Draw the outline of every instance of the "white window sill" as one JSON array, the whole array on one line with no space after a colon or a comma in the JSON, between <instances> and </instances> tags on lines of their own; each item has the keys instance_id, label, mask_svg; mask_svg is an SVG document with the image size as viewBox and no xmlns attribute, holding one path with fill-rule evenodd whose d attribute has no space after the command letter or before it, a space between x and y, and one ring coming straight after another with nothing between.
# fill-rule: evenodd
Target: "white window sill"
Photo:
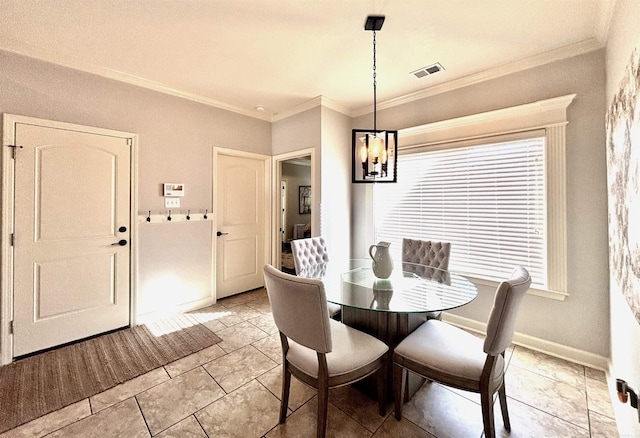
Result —
<instances>
[{"instance_id":1,"label":"white window sill","mask_svg":"<svg viewBox=\"0 0 640 438\"><path fill-rule=\"evenodd\" d=\"M569 294L564 292L542 289L531 287L527 292L527 294L551 299L558 301L565 301ZM468 280L477 285L481 285L488 286L495 288L499 285L499 282L464 275Z\"/></svg>"}]
</instances>

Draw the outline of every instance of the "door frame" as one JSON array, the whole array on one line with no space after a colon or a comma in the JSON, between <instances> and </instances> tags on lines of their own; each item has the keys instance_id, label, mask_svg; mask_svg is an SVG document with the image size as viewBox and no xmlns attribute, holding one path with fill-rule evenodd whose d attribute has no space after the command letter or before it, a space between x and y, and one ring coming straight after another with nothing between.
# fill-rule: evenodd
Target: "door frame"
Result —
<instances>
[{"instance_id":1,"label":"door frame","mask_svg":"<svg viewBox=\"0 0 640 438\"><path fill-rule=\"evenodd\" d=\"M265 191L264 196L265 216L265 220L263 232L264 238L263 246L264 250L263 258L265 263L271 263L270 257L271 239L271 220L273 208L271 200L273 191L271 184L271 156L214 146L213 148L212 197L212 235L212 264L211 268L212 274L212 280L213 302L217 302L217 241L218 221L217 214L218 208L217 189L218 157L221 155L252 159L263 162L264 174L264 183Z\"/></svg>"},{"instance_id":2,"label":"door frame","mask_svg":"<svg viewBox=\"0 0 640 438\"><path fill-rule=\"evenodd\" d=\"M279 222L275 224L275 228L279 231L278 236L278 240L273 244L277 247L281 247L285 239L286 235L286 214L281 214L287 210L283 206L283 204L286 204L288 199L287 195L288 185L288 180L281 178L278 187L278 191L280 195L279 200L276 206L274 206L276 215ZM273 265L280 269L281 269L281 259L275 259L276 265Z\"/></svg>"},{"instance_id":3,"label":"door frame","mask_svg":"<svg viewBox=\"0 0 640 438\"><path fill-rule=\"evenodd\" d=\"M271 229L272 240L271 255L274 267L281 269L282 244L278 244L280 240L279 237L280 229L282 226L280 213L282 208L280 194L280 182L282 179L282 162L293 159L311 156L311 174L312 212L319 212L319 197L316 189L317 161L314 148L313 147L280 154L273 156L272 165L273 169L272 188L273 192L278 194L274 201L272 221L274 225ZM313 236L317 234L316 214L311 214L311 231Z\"/></svg>"},{"instance_id":4,"label":"door frame","mask_svg":"<svg viewBox=\"0 0 640 438\"><path fill-rule=\"evenodd\" d=\"M14 166L11 143L15 137L15 124L20 123L46 127L50 128L84 132L121 138L131 139L130 162L130 274L129 282L130 292L130 326L136 326L137 242L137 221L138 199L137 187L138 173L138 134L24 116L2 113L2 148L0 165L2 166L1 199L2 213L0 219L0 271L0 366L11 363L13 359L13 337L11 331L11 324L13 317L13 251L11 241L11 237L14 227L14 206L15 184Z\"/></svg>"}]
</instances>

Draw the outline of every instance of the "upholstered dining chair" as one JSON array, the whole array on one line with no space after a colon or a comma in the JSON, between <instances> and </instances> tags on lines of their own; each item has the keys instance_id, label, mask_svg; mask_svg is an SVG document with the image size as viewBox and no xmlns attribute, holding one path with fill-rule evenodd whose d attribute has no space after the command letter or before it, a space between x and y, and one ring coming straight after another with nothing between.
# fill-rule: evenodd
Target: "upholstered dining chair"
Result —
<instances>
[{"instance_id":1,"label":"upholstered dining chair","mask_svg":"<svg viewBox=\"0 0 640 438\"><path fill-rule=\"evenodd\" d=\"M280 423L284 423L286 419L291 375L308 385L318 389L317 436L324 437L327 425L328 395L329 388L350 384L377 372L377 385L380 415L385 416L386 391L385 372L388 348L385 343L369 335L329 318L326 308L326 296L322 282L317 279L304 278L284 273L267 264L264 268L265 283L274 320L280 334L283 356L283 373L280 418Z\"/></svg>"},{"instance_id":2,"label":"upholstered dining chair","mask_svg":"<svg viewBox=\"0 0 640 438\"><path fill-rule=\"evenodd\" d=\"M403 238L402 243L402 262L411 263L424 266L424 269L435 268L446 271L449 264L451 243L447 242L437 242ZM425 275L431 279L440 275L445 275L447 274L436 269L431 269L431 271L426 271L416 272L420 275ZM427 312L427 319L442 319L442 311L435 312ZM410 271L418 267L412 266L406 267L403 266L403 270Z\"/></svg>"},{"instance_id":3,"label":"upholstered dining chair","mask_svg":"<svg viewBox=\"0 0 640 438\"><path fill-rule=\"evenodd\" d=\"M294 265L297 275L311 277L320 277L323 269L329 261L329 257L325 240L322 236L315 237L291 240L292 255L294 260ZM335 319L339 319L341 311L341 306L333 303L327 303L328 310L331 317Z\"/></svg>"},{"instance_id":4,"label":"upholstered dining chair","mask_svg":"<svg viewBox=\"0 0 640 438\"><path fill-rule=\"evenodd\" d=\"M501 282L497 288L487 325L487 333L484 341L461 329L438 320L428 320L402 341L395 349L393 357L393 372L395 396L395 416L397 420L401 419L404 388L408 370L429 379L445 385L463 390L480 393L485 437L491 438L495 437L495 428L493 410L494 393L498 392L505 430L511 431L508 413L504 377L506 369L504 355L513 338L517 313L531 282L531 277L525 268L517 266L508 280Z\"/></svg>"},{"instance_id":5,"label":"upholstered dining chair","mask_svg":"<svg viewBox=\"0 0 640 438\"><path fill-rule=\"evenodd\" d=\"M320 236L317 237L313 237L301 239L296 239L291 241L292 254L293 256L296 273L313 266L329 262L329 258L326 243L324 238Z\"/></svg>"}]
</instances>

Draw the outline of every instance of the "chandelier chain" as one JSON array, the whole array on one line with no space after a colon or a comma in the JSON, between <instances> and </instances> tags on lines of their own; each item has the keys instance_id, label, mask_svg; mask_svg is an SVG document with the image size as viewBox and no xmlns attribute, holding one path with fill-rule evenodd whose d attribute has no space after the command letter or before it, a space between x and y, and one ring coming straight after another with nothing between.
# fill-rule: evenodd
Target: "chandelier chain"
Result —
<instances>
[{"instance_id":1,"label":"chandelier chain","mask_svg":"<svg viewBox=\"0 0 640 438\"><path fill-rule=\"evenodd\" d=\"M376 105L377 101L376 96L376 87L377 83L376 78L377 74L376 73L376 32L374 29L373 34L373 82L374 106L373 110L374 124L374 135L376 135L377 126L376 121Z\"/></svg>"}]
</instances>

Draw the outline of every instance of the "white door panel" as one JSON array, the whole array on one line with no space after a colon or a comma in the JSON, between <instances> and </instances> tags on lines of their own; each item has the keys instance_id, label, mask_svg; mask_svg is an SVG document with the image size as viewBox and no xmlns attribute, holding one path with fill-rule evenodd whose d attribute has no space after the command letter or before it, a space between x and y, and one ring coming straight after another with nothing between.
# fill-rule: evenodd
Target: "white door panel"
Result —
<instances>
[{"instance_id":1,"label":"white door panel","mask_svg":"<svg viewBox=\"0 0 640 438\"><path fill-rule=\"evenodd\" d=\"M92 290L96 284L109 284L114 275L114 254L99 254L90 256L73 257L36 263L34 267L35 295L35 307L37 311L36 320L44 320L108 305L115 304L115 293L113 286L87 295L86 290Z\"/></svg>"},{"instance_id":2,"label":"white door panel","mask_svg":"<svg viewBox=\"0 0 640 438\"><path fill-rule=\"evenodd\" d=\"M223 274L225 282L235 278L250 276L255 275L258 270L257 265L257 254L259 250L259 244L255 236L250 237L237 239L229 238L222 239L223 252L225 259L232 260L241 260L241 263L224 263L225 269Z\"/></svg>"},{"instance_id":3,"label":"white door panel","mask_svg":"<svg viewBox=\"0 0 640 438\"><path fill-rule=\"evenodd\" d=\"M100 237L113 237L112 193L118 178L114 153L77 144L75 145L64 145L38 146L36 150L35 163L36 168L35 179L35 186L37 197L34 201L36 225L36 240L56 241L62 239L74 238L78 240ZM92 190L96 182L109 184L100 190ZM76 154L82 148L82 162L79 168ZM102 209L91 213L86 210L90 207Z\"/></svg>"},{"instance_id":4,"label":"white door panel","mask_svg":"<svg viewBox=\"0 0 640 438\"><path fill-rule=\"evenodd\" d=\"M15 162L14 327L14 356L22 355L129 325L130 305L129 275L130 265L130 145L126 138L86 132L17 123L15 129L15 142L23 146L18 153ZM127 244L123 247L116 243L123 239Z\"/></svg>"},{"instance_id":5,"label":"white door panel","mask_svg":"<svg viewBox=\"0 0 640 438\"><path fill-rule=\"evenodd\" d=\"M219 154L217 162L216 201L216 221L219 232L224 233L217 237L216 252L216 293L217 299L262 286L263 282L262 268L264 264L266 211L265 206L265 160Z\"/></svg>"}]
</instances>

